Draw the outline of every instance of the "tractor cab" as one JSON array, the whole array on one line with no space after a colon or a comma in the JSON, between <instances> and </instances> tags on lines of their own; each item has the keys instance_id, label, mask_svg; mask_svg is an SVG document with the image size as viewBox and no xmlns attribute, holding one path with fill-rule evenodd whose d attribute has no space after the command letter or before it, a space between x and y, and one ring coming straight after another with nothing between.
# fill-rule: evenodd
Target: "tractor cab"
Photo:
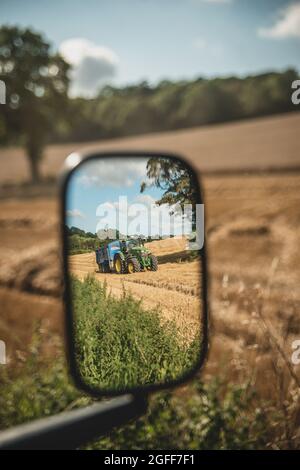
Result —
<instances>
[{"instance_id":1,"label":"tractor cab","mask_svg":"<svg viewBox=\"0 0 300 470\"><path fill-rule=\"evenodd\" d=\"M129 252L133 254L135 253L138 255L149 255L151 254L150 250L145 247L142 239L131 239L126 241L126 248L127 252Z\"/></svg>"}]
</instances>

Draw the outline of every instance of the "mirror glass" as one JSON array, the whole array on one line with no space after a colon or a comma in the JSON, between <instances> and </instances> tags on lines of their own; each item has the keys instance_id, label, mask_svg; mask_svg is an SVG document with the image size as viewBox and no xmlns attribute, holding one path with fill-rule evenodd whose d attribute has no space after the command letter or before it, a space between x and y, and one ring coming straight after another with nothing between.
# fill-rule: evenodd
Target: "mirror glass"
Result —
<instances>
[{"instance_id":1,"label":"mirror glass","mask_svg":"<svg viewBox=\"0 0 300 470\"><path fill-rule=\"evenodd\" d=\"M77 374L85 385L103 393L129 391L141 386L166 385L179 381L187 376L199 366L204 348L203 265L203 245L204 219L197 178L184 161L166 156L123 156L118 157L112 156L96 156L83 160L71 173L66 184L64 222L68 269L68 282L72 308L70 313L73 323L72 352Z\"/></svg>"}]
</instances>

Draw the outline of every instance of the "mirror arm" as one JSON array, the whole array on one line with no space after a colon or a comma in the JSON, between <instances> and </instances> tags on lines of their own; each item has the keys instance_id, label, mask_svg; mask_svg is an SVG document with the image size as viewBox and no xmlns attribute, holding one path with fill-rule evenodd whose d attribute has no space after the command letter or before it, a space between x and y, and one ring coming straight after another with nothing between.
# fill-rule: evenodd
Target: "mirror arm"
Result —
<instances>
[{"instance_id":1,"label":"mirror arm","mask_svg":"<svg viewBox=\"0 0 300 470\"><path fill-rule=\"evenodd\" d=\"M61 413L51 417L41 419L27 424L21 425L0 433L0 450L10 450L49 449L53 450L60 449L75 449L105 434L114 428L142 415L147 411L147 396L142 396L124 395L114 399L97 403L85 408Z\"/></svg>"}]
</instances>

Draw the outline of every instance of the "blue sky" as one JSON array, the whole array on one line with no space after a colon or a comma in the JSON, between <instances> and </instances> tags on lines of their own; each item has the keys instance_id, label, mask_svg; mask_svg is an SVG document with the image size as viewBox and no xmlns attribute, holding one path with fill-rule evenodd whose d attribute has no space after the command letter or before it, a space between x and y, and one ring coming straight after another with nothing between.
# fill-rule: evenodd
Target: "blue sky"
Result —
<instances>
[{"instance_id":1,"label":"blue sky","mask_svg":"<svg viewBox=\"0 0 300 470\"><path fill-rule=\"evenodd\" d=\"M151 186L146 172L147 158L111 158L104 160L87 161L73 173L69 184L67 198L67 223L68 227L75 226L88 232L97 233L99 237L107 238L107 229L118 229L122 235L141 235L150 236L175 234L176 235L190 234L192 230L188 215L189 208L185 208L187 217L183 218L181 212L176 211L173 217L169 215L172 211L170 206L166 204L158 206L154 203L162 197L164 191L159 188ZM144 192L140 192L141 182L146 182L147 186Z\"/></svg>"},{"instance_id":2,"label":"blue sky","mask_svg":"<svg viewBox=\"0 0 300 470\"><path fill-rule=\"evenodd\" d=\"M236 74L241 75L273 69L280 70L290 66L300 69L300 1L280 0L98 0L51 0L1 0L1 24L17 24L31 27L42 32L74 65L72 93L91 97L104 82L119 85L134 83L145 79L154 84L161 79L190 79L200 76L210 76Z\"/></svg>"},{"instance_id":3,"label":"blue sky","mask_svg":"<svg viewBox=\"0 0 300 470\"><path fill-rule=\"evenodd\" d=\"M67 196L67 222L68 226L75 226L93 233L98 232L99 226L102 229L106 227L115 229L117 224L113 222L115 212L114 208L118 205L120 196L126 196L129 204L142 204L145 206L132 206L132 214L135 213L135 209L142 209L143 214L139 219L142 224L147 222L145 217L148 207L161 197L162 193L160 189L152 187L147 188L145 192L141 194L140 189L142 181L148 181L146 175L146 169L147 159L142 158L128 159L111 159L104 161L87 162L81 167L73 173L69 186L69 192ZM141 228L141 232L146 233ZM126 217L127 222L130 220ZM137 232L134 230L132 234Z\"/></svg>"}]
</instances>

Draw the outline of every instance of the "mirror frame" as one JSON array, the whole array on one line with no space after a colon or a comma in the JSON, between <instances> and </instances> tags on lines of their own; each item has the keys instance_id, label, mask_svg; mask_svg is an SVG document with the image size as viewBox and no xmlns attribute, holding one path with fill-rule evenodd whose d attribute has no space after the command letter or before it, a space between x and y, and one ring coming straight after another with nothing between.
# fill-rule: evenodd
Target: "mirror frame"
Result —
<instances>
[{"instance_id":1,"label":"mirror frame","mask_svg":"<svg viewBox=\"0 0 300 470\"><path fill-rule=\"evenodd\" d=\"M176 154L164 152L138 151L118 151L74 153L70 154L65 161L65 164L61 180L60 193L61 206L60 209L60 224L62 243L63 285L63 296L65 324L65 333L67 356L70 374L74 381L76 387L93 397L102 397L117 396L129 393L136 395L142 393L147 393L172 388L183 384L195 376L195 375L202 367L207 357L209 348L208 337L208 328L209 324L208 315L208 287L209 283L207 267L207 255L205 237L205 214L204 217L204 244L201 250L201 270L202 274L200 286L202 290L202 300L203 311L200 319L203 333L203 340L199 348L199 359L193 368L184 374L178 379L171 381L166 384L160 384L142 385L126 389L114 390L104 390L88 385L81 377L75 356L75 330L68 262L68 236L65 227L67 204L67 193L68 185L72 176L85 162L99 159L122 158L162 157L169 158L184 164L188 168L196 188L198 204L203 204L201 179L196 171L186 159Z\"/></svg>"}]
</instances>

